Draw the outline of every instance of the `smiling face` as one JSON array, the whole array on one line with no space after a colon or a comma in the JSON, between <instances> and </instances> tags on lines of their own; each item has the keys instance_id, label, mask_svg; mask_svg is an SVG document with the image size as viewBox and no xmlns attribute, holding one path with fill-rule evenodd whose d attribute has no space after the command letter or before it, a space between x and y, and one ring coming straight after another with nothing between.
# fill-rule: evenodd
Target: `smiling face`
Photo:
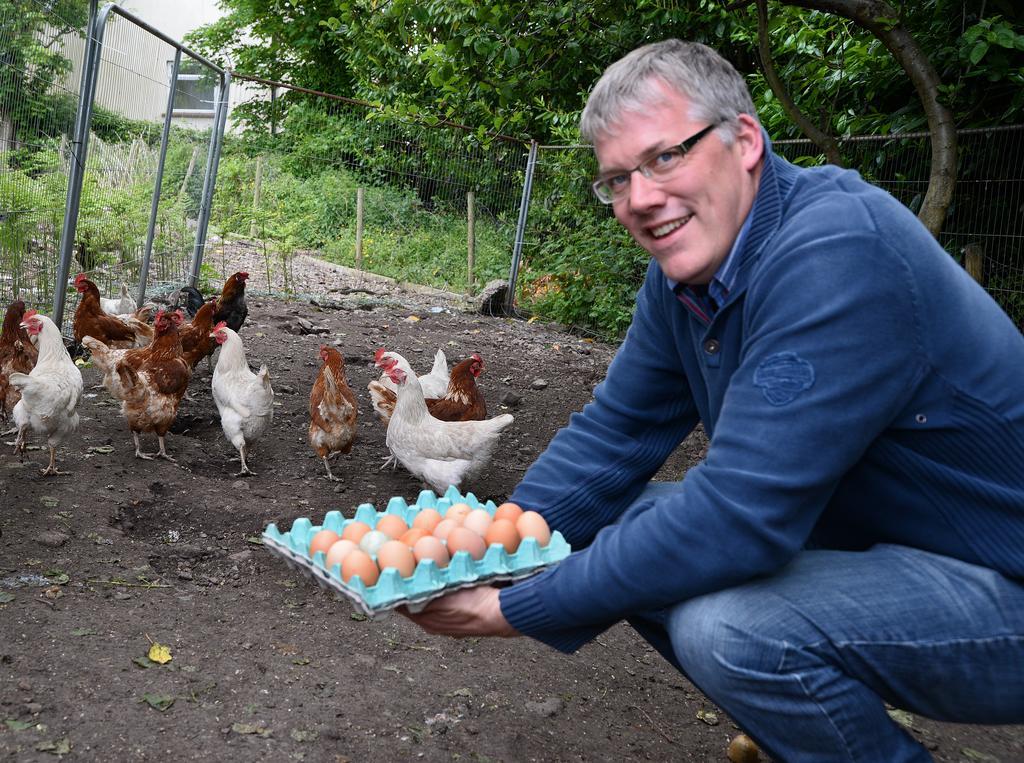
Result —
<instances>
[{"instance_id":1,"label":"smiling face","mask_svg":"<svg viewBox=\"0 0 1024 763\"><path fill-rule=\"evenodd\" d=\"M683 159L676 171L666 178L648 179L638 172L631 173L628 192L612 204L617 219L656 260L667 277L688 284L708 284L728 254L752 206L758 186L764 146L759 124L751 117L742 113L734 122L719 129L736 128L737 134L731 145L726 145L716 131L703 138ZM602 176L627 171L664 149L677 144L707 126L707 122L691 118L686 98L660 85L661 101L648 106L643 112L627 111L616 121L613 131L601 134L594 144Z\"/></svg>"}]
</instances>

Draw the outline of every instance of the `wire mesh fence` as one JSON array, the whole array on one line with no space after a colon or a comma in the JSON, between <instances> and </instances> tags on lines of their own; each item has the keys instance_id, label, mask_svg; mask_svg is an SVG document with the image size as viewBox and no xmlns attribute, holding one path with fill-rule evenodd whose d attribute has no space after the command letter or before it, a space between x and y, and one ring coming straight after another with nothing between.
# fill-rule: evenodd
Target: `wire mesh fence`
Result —
<instances>
[{"instance_id":1,"label":"wire mesh fence","mask_svg":"<svg viewBox=\"0 0 1024 763\"><path fill-rule=\"evenodd\" d=\"M78 83L82 66L88 8L79 3L40 3L33 0L1 0L0 5L0 296L7 301L20 295L30 305L47 305L54 294L59 244L69 173L73 157L70 141L78 105Z\"/></svg>"},{"instance_id":2,"label":"wire mesh fence","mask_svg":"<svg viewBox=\"0 0 1024 763\"><path fill-rule=\"evenodd\" d=\"M212 178L218 110L224 79L220 71L119 8L106 5L103 10L67 1L80 12L69 20L58 17L62 2L38 3L33 0L0 0L0 8L24 22L17 36L0 37L0 60L7 62L16 44L52 51L60 77L29 90L24 85L34 77L32 60L6 70L3 113L33 113L45 115L25 130L32 138L0 140L0 269L5 297L21 293L28 303L48 312L50 302L66 333L80 296L67 284L69 277L81 271L97 283L103 296L120 297L122 286L138 301L147 291L188 282L195 253L201 246L204 190Z\"/></svg>"},{"instance_id":3,"label":"wire mesh fence","mask_svg":"<svg viewBox=\"0 0 1024 763\"><path fill-rule=\"evenodd\" d=\"M527 149L520 140L485 135L452 125L397 115L363 102L262 81L246 83L246 102L233 113L236 133L226 141L218 178L207 263L216 264L220 258L215 246L231 246L231 241L255 241L264 254L268 272L266 281L256 273L250 283L256 289L275 281L290 289L289 269L294 253L310 250L335 264L458 293L474 292L489 280L508 277Z\"/></svg>"},{"instance_id":4,"label":"wire mesh fence","mask_svg":"<svg viewBox=\"0 0 1024 763\"><path fill-rule=\"evenodd\" d=\"M598 170L589 145L541 146L536 164L516 299L528 310L543 313L560 301L553 299L569 280L590 279L595 285L589 303L575 306L572 319L582 324L611 324L600 294L634 292L640 285L648 258L613 221L610 209L595 200L588 186ZM1024 125L959 131L958 181L939 241L948 253L972 272L1019 326L1024 318ZM839 141L846 165L859 170L866 179L887 190L916 213L927 191L930 162L929 133L857 137ZM807 140L785 140L773 143L774 150L804 167L822 164L825 156ZM593 238L604 237L594 256L584 261L578 252L595 249ZM577 246L575 230L590 238L589 247ZM619 329L628 324L628 311L615 316Z\"/></svg>"}]
</instances>

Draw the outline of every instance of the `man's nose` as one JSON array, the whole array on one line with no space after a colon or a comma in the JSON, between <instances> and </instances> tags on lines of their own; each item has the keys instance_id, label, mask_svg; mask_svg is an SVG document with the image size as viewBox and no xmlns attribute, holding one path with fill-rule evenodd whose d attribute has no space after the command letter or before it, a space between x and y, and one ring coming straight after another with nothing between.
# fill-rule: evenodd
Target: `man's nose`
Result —
<instances>
[{"instance_id":1,"label":"man's nose","mask_svg":"<svg viewBox=\"0 0 1024 763\"><path fill-rule=\"evenodd\" d=\"M634 170L630 177L629 198L630 209L635 212L642 211L658 206L664 202L665 195L662 186L652 179L645 177L639 170Z\"/></svg>"}]
</instances>

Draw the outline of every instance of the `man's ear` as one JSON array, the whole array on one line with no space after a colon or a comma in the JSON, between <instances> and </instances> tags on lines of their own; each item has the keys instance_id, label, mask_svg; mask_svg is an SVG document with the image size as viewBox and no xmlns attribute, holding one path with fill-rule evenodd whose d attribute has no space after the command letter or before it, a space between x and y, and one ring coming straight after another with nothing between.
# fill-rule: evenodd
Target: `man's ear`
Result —
<instances>
[{"instance_id":1,"label":"man's ear","mask_svg":"<svg viewBox=\"0 0 1024 763\"><path fill-rule=\"evenodd\" d=\"M744 169L751 172L763 157L764 145L762 129L758 121L748 114L739 114L736 119L738 125L735 141L740 151Z\"/></svg>"}]
</instances>

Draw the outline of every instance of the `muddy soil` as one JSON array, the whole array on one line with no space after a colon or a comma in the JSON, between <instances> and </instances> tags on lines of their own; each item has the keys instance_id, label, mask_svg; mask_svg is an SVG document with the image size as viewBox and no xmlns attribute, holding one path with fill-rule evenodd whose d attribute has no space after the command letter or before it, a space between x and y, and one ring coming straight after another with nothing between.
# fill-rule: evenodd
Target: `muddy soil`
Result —
<instances>
[{"instance_id":1,"label":"muddy soil","mask_svg":"<svg viewBox=\"0 0 1024 763\"><path fill-rule=\"evenodd\" d=\"M333 508L349 516L361 502L383 508L392 495L413 501L423 486L403 470L381 472L385 430L373 414L366 389L377 347L394 348L425 373L438 346L453 360L479 351L487 366L480 380L491 414L506 410L516 416L488 470L468 488L482 499L503 500L567 417L585 404L615 350L550 326L465 313L441 295L406 291L378 282L347 283L338 271L305 262L301 270L315 303L260 296L269 284L252 283L249 321L242 332L251 366L269 365L277 395L274 425L250 464L258 476L239 479L212 400L209 370L201 364L167 445L178 463L138 461L123 420L103 389L87 390L79 432L58 454L70 476L41 478L44 451L32 450L22 462L5 445L0 464L0 759L17 761L270 760L344 761L421 759L495 761L612 760L725 761L726 745L738 730L728 718L625 625L616 626L570 657L528 640L450 639L426 635L399 615L370 621L272 556L259 543L260 532L272 521L285 530L300 516L318 523ZM360 404L359 442L333 469L344 481L330 484L306 440L308 396L323 341L339 345ZM904 714L900 718L940 761L1023 761L1024 727L947 726ZM702 457L704 442L697 433L682 445L659 476L674 478ZM161 664L148 658L153 643L168 647L171 661ZM84 368L86 386L100 383L96 369Z\"/></svg>"}]
</instances>

